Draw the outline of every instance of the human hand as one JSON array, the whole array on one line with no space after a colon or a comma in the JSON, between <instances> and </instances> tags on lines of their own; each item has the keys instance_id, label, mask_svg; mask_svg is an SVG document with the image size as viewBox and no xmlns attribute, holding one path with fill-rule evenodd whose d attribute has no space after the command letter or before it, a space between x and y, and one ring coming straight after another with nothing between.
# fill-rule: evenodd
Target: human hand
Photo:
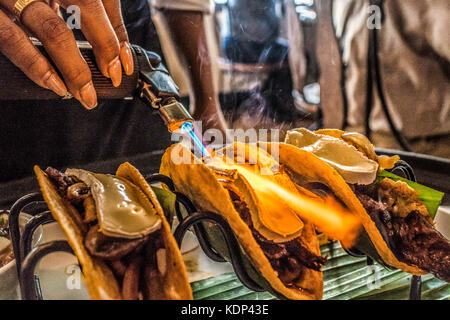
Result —
<instances>
[{"instance_id":1,"label":"human hand","mask_svg":"<svg viewBox=\"0 0 450 320\"><path fill-rule=\"evenodd\" d=\"M92 46L98 68L104 76L110 78L114 86L119 86L122 78L122 66L126 75L132 75L134 67L132 55L126 30L122 19L120 7L120 0L59 0L47 2L41 1L34 1L25 6L19 15L20 24L14 23L14 12L16 0L0 0L0 51L37 84L56 93L61 96L65 96L68 91L88 109L94 108L97 104L97 97L88 65L81 55L76 43L73 33L64 20L54 10L59 6L66 9L73 4L80 9L81 30ZM33 45L28 36L29 34L41 41L53 64ZM63 79L58 74L55 69L59 71ZM24 3L29 0L19 0Z\"/></svg>"},{"instance_id":2,"label":"human hand","mask_svg":"<svg viewBox=\"0 0 450 320\"><path fill-rule=\"evenodd\" d=\"M195 109L193 114L193 118L197 121L202 121L202 133L204 133L210 129L218 129L222 134L225 142L226 141L228 125L225 119L219 103L216 99L207 99L207 101L195 103Z\"/></svg>"}]
</instances>

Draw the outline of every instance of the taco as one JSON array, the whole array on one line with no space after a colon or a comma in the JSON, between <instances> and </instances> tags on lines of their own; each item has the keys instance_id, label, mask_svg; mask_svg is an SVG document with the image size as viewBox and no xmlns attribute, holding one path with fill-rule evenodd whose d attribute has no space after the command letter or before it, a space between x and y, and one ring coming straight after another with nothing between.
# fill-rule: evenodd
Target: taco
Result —
<instances>
[{"instance_id":1,"label":"taco","mask_svg":"<svg viewBox=\"0 0 450 320\"><path fill-rule=\"evenodd\" d=\"M305 129L297 129L287 133L286 144L279 143L279 162L283 164L293 180L300 185L308 188L322 189L322 193L332 193L340 197L345 204L360 216L364 229L356 248L385 265L405 271L415 275L430 273L447 282L450 282L450 241L435 229L432 217L439 204L427 205L423 192L436 192L440 203L443 194L394 175L383 170L392 168L399 157L378 157L375 153L373 146L364 135L356 133L348 133L338 130L320 130L313 133ZM323 172L319 175L305 174L304 166L311 166L314 163L320 165ZM371 170L361 169L368 168L367 164L373 165ZM360 160L350 163L355 157Z\"/></svg>"},{"instance_id":2,"label":"taco","mask_svg":"<svg viewBox=\"0 0 450 320\"><path fill-rule=\"evenodd\" d=\"M255 146L236 144L215 153L211 158L203 159L196 158L190 151L178 143L168 148L162 159L160 173L168 176L172 179L177 190L188 196L199 210L219 214L227 220L242 248L246 261L251 266L246 269L254 272L253 280L280 298L306 300L321 299L323 294L323 277L321 268L327 260L320 255L319 244L314 226L310 222L301 220L289 202L282 199L270 199L250 180L252 173L265 171L266 177L294 193L300 192L287 175L269 155ZM303 189L303 192L312 198L317 196ZM258 161L252 162L247 161L252 157ZM236 158L227 163L230 156Z\"/></svg>"},{"instance_id":3,"label":"taco","mask_svg":"<svg viewBox=\"0 0 450 320\"><path fill-rule=\"evenodd\" d=\"M66 234L68 241L80 263L90 297L97 300L124 299L136 300L141 299L163 300L178 299L192 299L192 294L182 257L160 204L154 192L137 169L128 163L124 163L118 169L116 175L98 174L78 169L67 169L64 174L50 167L43 171L38 167L34 168L43 196L53 216Z\"/></svg>"}]
</instances>

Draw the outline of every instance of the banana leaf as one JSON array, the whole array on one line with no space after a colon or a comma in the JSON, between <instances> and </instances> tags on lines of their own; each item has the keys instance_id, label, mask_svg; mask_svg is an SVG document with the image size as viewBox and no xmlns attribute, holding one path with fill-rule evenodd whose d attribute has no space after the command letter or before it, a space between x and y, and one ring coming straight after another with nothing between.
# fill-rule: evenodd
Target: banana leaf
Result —
<instances>
[{"instance_id":1,"label":"banana leaf","mask_svg":"<svg viewBox=\"0 0 450 320\"><path fill-rule=\"evenodd\" d=\"M433 189L423 185L417 183L396 175L387 171L383 170L379 175L377 179L379 180L383 178L387 178L391 179L395 181L401 181L407 183L411 188L420 192L418 196L419 198L424 204L427 208L429 212L431 217L434 219L436 213L441 203L444 196L444 193Z\"/></svg>"},{"instance_id":2,"label":"banana leaf","mask_svg":"<svg viewBox=\"0 0 450 320\"><path fill-rule=\"evenodd\" d=\"M444 193L435 190L404 178L398 176L387 171L383 170L380 174L377 179L380 180L384 178L388 178L397 181L402 181L408 184L412 188L420 192L419 197L421 201L425 204L430 214L433 219L439 206L440 205L444 195ZM358 238L354 247L355 248L364 253L375 261L386 268L392 268L384 262L379 255L375 248L366 231L364 229L360 234Z\"/></svg>"},{"instance_id":3,"label":"banana leaf","mask_svg":"<svg viewBox=\"0 0 450 320\"><path fill-rule=\"evenodd\" d=\"M203 226L205 230L207 239L212 245L215 251L217 252L228 261L231 261L230 254L227 247L226 242L219 228L214 224L203 222ZM163 209L170 224L172 224L172 221L175 214L175 202L176 198L175 194L167 190L158 187L152 186L152 188L156 195ZM250 260L241 248L243 263L247 272L251 279L263 288L271 292L281 298L285 298L274 291L268 283L253 266ZM231 289L235 286L242 286L239 280L236 279L233 283L223 284L223 288L227 288ZM244 290L244 294L248 294L248 292ZM203 294L199 294L200 297L203 297ZM233 296L238 293L233 292ZM231 298L229 297L225 295L225 297Z\"/></svg>"},{"instance_id":4,"label":"banana leaf","mask_svg":"<svg viewBox=\"0 0 450 320\"><path fill-rule=\"evenodd\" d=\"M219 253L223 258L229 262L231 262L230 254L227 247L226 242L220 230L217 226L210 223L202 223L204 227L207 239L212 245L215 251ZM273 290L269 284L260 274L253 266L250 260L247 256L242 248L240 248L242 255L244 268L251 279L260 286L274 295L281 299L285 298Z\"/></svg>"},{"instance_id":5,"label":"banana leaf","mask_svg":"<svg viewBox=\"0 0 450 320\"><path fill-rule=\"evenodd\" d=\"M388 299L392 300L401 299L408 299L411 275L397 270L386 269L374 248L363 242L369 241L367 234L361 236L357 247L361 250L365 246L364 252L381 264L376 263L372 266L368 266L366 258L358 258L348 255L342 248L339 242L331 242L321 246L321 254L328 257L327 264L323 267L324 287L324 299L342 300L353 299ZM244 265L251 278L268 291L262 292L255 292L245 287L239 280L233 272L191 283L195 299L202 300L264 300L283 299L284 297L277 295L253 267L248 258L244 255ZM450 299L450 285L430 275L422 276L422 300L435 300ZM223 256L226 260L230 261L229 253L224 239L218 227L207 223L203 223L207 237L214 245L215 250ZM171 222L175 214L175 195L171 192L164 189L152 186L155 193L164 211Z\"/></svg>"},{"instance_id":6,"label":"banana leaf","mask_svg":"<svg viewBox=\"0 0 450 320\"><path fill-rule=\"evenodd\" d=\"M365 258L358 258L348 255L342 248L338 242L333 242L321 246L321 253L328 256L328 263L323 267L324 277L324 300L372 299L404 300L409 298L409 291L411 280L411 275L399 270L389 270L376 263L372 266L368 266ZM191 283L195 299L220 300L240 299L251 300L272 300L278 298L269 292L254 292L241 284L234 273L228 273L215 277ZM422 276L422 300L435 300L450 299L450 284L437 279L431 275Z\"/></svg>"},{"instance_id":7,"label":"banana leaf","mask_svg":"<svg viewBox=\"0 0 450 320\"><path fill-rule=\"evenodd\" d=\"M175 205L176 195L173 193L167 190L158 187L152 186L152 188L165 214L166 218L168 221L169 225L172 225L172 222L175 215Z\"/></svg>"},{"instance_id":8,"label":"banana leaf","mask_svg":"<svg viewBox=\"0 0 450 320\"><path fill-rule=\"evenodd\" d=\"M406 276L396 281L394 281L379 289L370 292L365 295L359 297L356 299L375 300L387 299L392 300L408 299L410 284L412 276L406 273ZM423 300L450 300L450 284L438 279L429 274L421 277L422 294L421 296Z\"/></svg>"}]
</instances>

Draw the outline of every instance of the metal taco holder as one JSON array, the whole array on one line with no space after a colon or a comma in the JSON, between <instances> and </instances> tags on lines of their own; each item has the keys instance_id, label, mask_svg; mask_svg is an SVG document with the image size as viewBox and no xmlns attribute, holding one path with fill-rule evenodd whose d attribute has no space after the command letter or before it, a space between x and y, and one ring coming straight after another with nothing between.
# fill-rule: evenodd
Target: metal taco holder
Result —
<instances>
[{"instance_id":1,"label":"metal taco holder","mask_svg":"<svg viewBox=\"0 0 450 320\"><path fill-rule=\"evenodd\" d=\"M117 88L112 87L110 80L103 77L96 66L91 47L86 43L79 42L80 49L91 70L94 84L98 93L99 98L108 99L129 98L136 96L142 99L151 109L159 114L170 131L176 131L181 123L192 120L190 115L178 100L178 89L166 68L162 65L160 57L133 44L132 49L135 65L135 73L129 77L124 77L122 84ZM42 299L38 278L33 274L37 263L47 254L60 251L73 253L70 247L66 241L55 241L44 244L32 249L32 241L34 232L39 226L54 221L40 193L32 193L22 197L12 206L9 219L11 237L23 299L31 300ZM224 218L211 212L199 212L188 198L183 194L175 192L173 182L167 177L160 175L152 175L147 177L147 182L162 182L172 191L176 194L176 212L180 223L174 233L179 246L188 228L193 227L202 249L209 258L217 262L226 262L225 258L212 247L203 223L213 223L218 227L226 243L230 261L239 280L248 288L255 291L265 291L262 287L256 283L246 271L243 260L243 253L232 230ZM22 99L60 99L52 92L38 87L4 57L0 53L0 66L7 76L0 78L0 85L4 88L0 92L0 99L10 99L16 97ZM36 205L44 207L42 210L33 210L33 218L28 221L22 234L20 234L18 216L27 206ZM410 299L420 299L420 288L421 278L414 276L411 285ZM402 170L408 179L415 181L414 173L409 165L400 161L394 170ZM367 257L355 249L349 249L348 253L357 257ZM181 204L188 213L187 217L182 217ZM43 51L42 47L35 40L35 45ZM372 259L366 258L369 265L373 263ZM22 91L19 96L17 90Z\"/></svg>"},{"instance_id":2,"label":"metal taco holder","mask_svg":"<svg viewBox=\"0 0 450 320\"><path fill-rule=\"evenodd\" d=\"M175 207L177 216L180 223L173 233L179 247L188 229L193 227L201 248L208 257L214 261L219 262L229 261L232 265L235 273L242 284L251 290L260 292L265 291L250 275L244 265L244 254L234 233L225 218L215 213L198 211L190 199L180 192L175 191L173 182L169 177L159 174L153 174L146 177L147 182L151 184L159 182L163 184L176 195ZM74 253L66 241L53 241L40 245L33 249L32 242L34 232L41 225L54 221L48 209L44 207L33 216L26 225L21 235L18 229L18 216L23 209L32 204L45 204L40 193L32 193L22 197L12 206L10 216L10 223L11 237L18 270L22 299L29 300L43 300L39 279L34 272L37 265L42 258L51 253L58 252ZM213 223L220 232L226 244L228 260L223 257L212 245L205 229L203 223ZM409 300L421 300L421 276L412 276ZM415 181L415 176L411 167L405 161L399 161L392 171L401 170L409 180ZM374 260L355 249L347 249L347 253L353 256L367 259L367 264L372 265ZM183 217L181 206L187 214Z\"/></svg>"},{"instance_id":3,"label":"metal taco holder","mask_svg":"<svg viewBox=\"0 0 450 320\"><path fill-rule=\"evenodd\" d=\"M138 46L132 45L135 69L133 75L123 78L121 85L116 88L112 86L111 81L103 76L96 65L91 46L86 42L78 42L79 48L91 71L94 85L100 99L114 99L139 97L150 109L159 114L170 132L176 132L183 123L194 121L189 113L179 101L178 88L157 54L149 52ZM55 241L44 244L32 249L33 234L39 226L54 221L46 205L40 192L25 195L15 202L11 209L9 224L20 285L23 299L30 300L42 299L38 278L33 274L37 263L47 254L60 251L72 253L70 246L64 241ZM46 100L51 99L62 99L54 93L39 87L30 80L4 56L0 54L0 66L6 76L0 79L0 99L9 99L13 98ZM177 214L181 222L177 234L177 241L180 245L187 229L186 224L194 225L194 229L198 235L201 247L210 258L216 261L225 262L223 258L213 250L205 236L204 228L196 217L185 222L181 215L180 204L184 205L189 214L193 214L196 210L188 198L177 192ZM212 213L207 216L203 213L206 220L214 222L219 226L226 238L236 272L245 285L254 290L264 291L256 285L246 273L242 263L241 252L238 244L231 229L223 218ZM33 212L33 217L26 225L24 231L20 234L18 218L23 209L33 204L42 205L44 209ZM149 177L149 182L163 182L174 192L174 187L169 178L158 175ZM46 54L41 43L32 39L34 44L45 56Z\"/></svg>"},{"instance_id":4,"label":"metal taco holder","mask_svg":"<svg viewBox=\"0 0 450 320\"><path fill-rule=\"evenodd\" d=\"M48 242L32 248L33 234L39 226L55 221L46 207L43 207L41 211L37 211L27 223L21 235L18 229L18 216L28 206L35 204L45 205L41 193L32 193L22 197L12 206L9 220L14 253L17 258L16 262L18 271L22 300L43 300L39 279L34 272L40 260L47 255L56 252L74 253L67 241L60 240ZM235 273L243 284L250 289L259 292L266 291L255 283L247 273L243 263L243 254L239 244L231 228L223 217L210 212L198 212L193 204L185 195L175 191L172 180L164 175L157 174L149 176L145 179L150 183L160 182L166 185L170 190L176 194L176 213L180 223L174 233L177 243L180 247L186 231L193 226L201 247L207 256L216 262L226 262L223 257L212 248L201 222L211 222L217 225L221 231L225 239ZM181 204L188 213L187 217L182 217Z\"/></svg>"},{"instance_id":5,"label":"metal taco holder","mask_svg":"<svg viewBox=\"0 0 450 320\"><path fill-rule=\"evenodd\" d=\"M388 171L392 172L399 171L409 180L416 182L416 177L412 168L408 163L402 160L398 160L392 169ZM421 300L421 276L412 275L409 298L411 300ZM348 254L354 257L361 258L367 258L367 265L373 265L374 263L373 259L362 252L355 248L351 248L347 249L343 248ZM391 270L396 270L389 265L383 264L384 267Z\"/></svg>"}]
</instances>

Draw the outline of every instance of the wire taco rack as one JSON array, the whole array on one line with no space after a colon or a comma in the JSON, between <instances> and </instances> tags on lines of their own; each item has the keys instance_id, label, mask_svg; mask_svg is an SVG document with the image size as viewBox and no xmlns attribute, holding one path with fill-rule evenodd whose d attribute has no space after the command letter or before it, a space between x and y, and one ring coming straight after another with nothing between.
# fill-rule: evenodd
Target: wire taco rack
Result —
<instances>
[{"instance_id":1,"label":"wire taco rack","mask_svg":"<svg viewBox=\"0 0 450 320\"><path fill-rule=\"evenodd\" d=\"M245 263L245 254L227 220L222 216L215 213L199 211L188 197L181 193L176 191L173 182L169 177L160 174L156 174L145 177L149 184L160 182L176 195L175 204L175 212L180 223L174 230L174 236L179 248L188 229L193 228L201 248L208 258L216 262L230 262L237 277L243 285L253 291L262 292L267 290L248 272ZM11 208L9 218L9 228L14 252L22 299L27 300L43 300L39 278L35 274L35 270L40 260L49 254L56 252L74 253L67 241L62 240L52 241L33 247L33 237L37 229L41 226L55 221L52 216L40 192L36 192L24 196L17 200ZM216 250L209 237L205 228L205 223L215 226L219 230L226 245L227 253L225 257ZM421 300L421 276L412 276L409 299L414 300ZM405 161L398 161L396 165L392 171L401 171L409 180L416 181L415 176L411 167ZM33 208L30 213L33 217L26 223L22 233L19 228L19 214L29 207ZM348 254L357 257L366 258L368 266L374 263L372 259L356 249L346 249Z\"/></svg>"}]
</instances>

